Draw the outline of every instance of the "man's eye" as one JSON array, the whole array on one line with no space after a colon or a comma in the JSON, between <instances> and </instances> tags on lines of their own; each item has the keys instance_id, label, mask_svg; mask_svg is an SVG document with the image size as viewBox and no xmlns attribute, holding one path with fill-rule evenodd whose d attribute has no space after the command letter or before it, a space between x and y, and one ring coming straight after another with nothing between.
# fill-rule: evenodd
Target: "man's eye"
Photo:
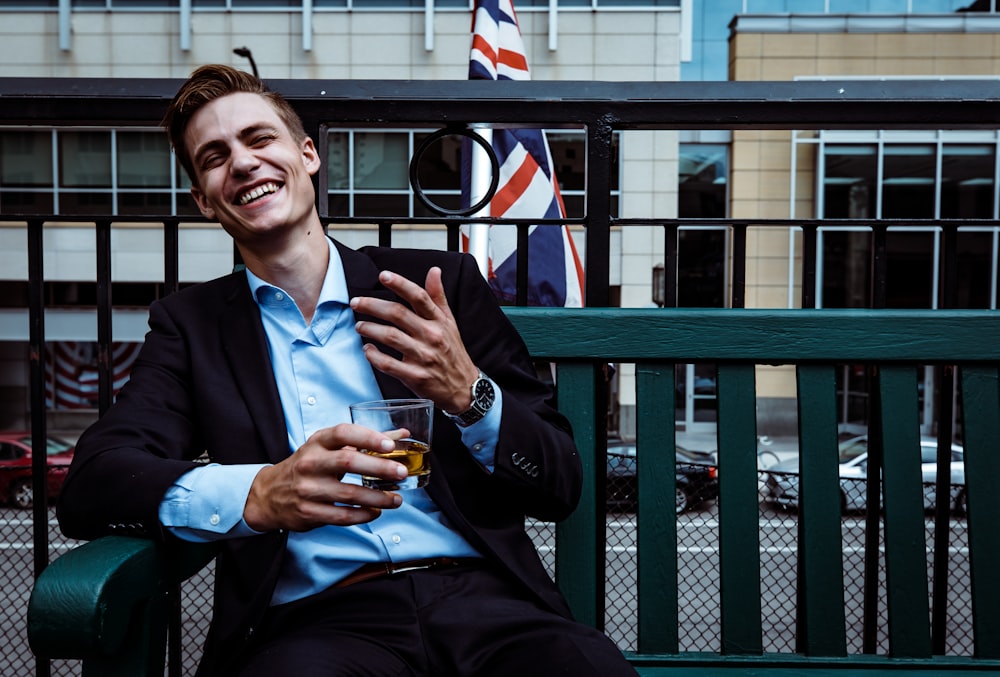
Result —
<instances>
[{"instance_id":1,"label":"man's eye","mask_svg":"<svg viewBox=\"0 0 1000 677\"><path fill-rule=\"evenodd\" d=\"M270 134L263 134L254 138L252 142L253 145L262 145L267 143L273 140L274 136Z\"/></svg>"}]
</instances>

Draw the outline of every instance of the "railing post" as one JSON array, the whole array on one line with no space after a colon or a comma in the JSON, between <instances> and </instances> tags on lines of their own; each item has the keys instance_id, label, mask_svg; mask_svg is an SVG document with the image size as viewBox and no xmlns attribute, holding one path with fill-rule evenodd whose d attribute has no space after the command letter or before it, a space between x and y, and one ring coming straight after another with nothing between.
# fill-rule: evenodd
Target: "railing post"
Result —
<instances>
[{"instance_id":1,"label":"railing post","mask_svg":"<svg viewBox=\"0 0 1000 677\"><path fill-rule=\"evenodd\" d=\"M588 149L586 211L587 216L585 282L585 305L591 307L604 307L610 304L609 288L610 268L609 262L610 240L611 147L613 128L603 120L591 124L587 129L587 145Z\"/></svg>"},{"instance_id":2,"label":"railing post","mask_svg":"<svg viewBox=\"0 0 1000 677\"><path fill-rule=\"evenodd\" d=\"M47 412L45 399L45 369L46 353L45 342L43 233L44 223L40 220L28 220L29 320L29 374L30 386L32 449L45 450L47 446ZM32 453L32 481L33 503L32 517L34 560L34 575L36 579L48 565L49 540L48 535L48 512L47 455L43 453ZM45 658L36 658L36 677L49 677L51 664Z\"/></svg>"}]
</instances>

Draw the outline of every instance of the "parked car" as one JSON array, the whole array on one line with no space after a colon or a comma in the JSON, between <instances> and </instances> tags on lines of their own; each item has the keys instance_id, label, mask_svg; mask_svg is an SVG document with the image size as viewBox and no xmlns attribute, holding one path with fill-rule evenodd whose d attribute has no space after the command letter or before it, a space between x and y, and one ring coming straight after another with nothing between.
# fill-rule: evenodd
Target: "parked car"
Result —
<instances>
[{"instance_id":1,"label":"parked car","mask_svg":"<svg viewBox=\"0 0 1000 677\"><path fill-rule=\"evenodd\" d=\"M706 501L718 499L717 467L713 453L686 449L677 445L675 458L676 466L676 514L680 514ZM638 500L636 447L634 443L610 442L607 451L607 479L606 500L607 510L634 511Z\"/></svg>"},{"instance_id":2,"label":"parked car","mask_svg":"<svg viewBox=\"0 0 1000 677\"><path fill-rule=\"evenodd\" d=\"M2 432L0 436L0 503L6 503L18 508L29 509L33 506L32 461L31 432ZM58 496L72 459L75 446L69 442L57 437L49 436L47 442L48 494L53 498Z\"/></svg>"},{"instance_id":3,"label":"parked car","mask_svg":"<svg viewBox=\"0 0 1000 677\"><path fill-rule=\"evenodd\" d=\"M864 511L867 506L868 435L861 435L842 441L839 445L841 507L843 511ZM782 507L797 508L799 497L798 458L794 458L779 463L767 469L764 496L765 501ZM937 440L930 438L921 438L921 468L925 509L930 510L935 506L937 467ZM965 496L964 452L961 446L953 443L951 453L951 490L948 504L957 514L964 514L966 501Z\"/></svg>"}]
</instances>

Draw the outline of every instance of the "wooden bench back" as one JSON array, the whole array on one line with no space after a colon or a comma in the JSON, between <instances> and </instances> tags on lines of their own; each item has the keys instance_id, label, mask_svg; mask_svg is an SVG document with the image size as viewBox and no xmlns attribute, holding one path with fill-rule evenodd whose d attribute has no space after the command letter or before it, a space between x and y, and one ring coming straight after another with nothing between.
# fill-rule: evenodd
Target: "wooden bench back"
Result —
<instances>
[{"instance_id":1,"label":"wooden bench back","mask_svg":"<svg viewBox=\"0 0 1000 677\"><path fill-rule=\"evenodd\" d=\"M556 362L559 408L571 419L586 471L583 500L575 514L557 528L557 579L580 620L602 627L605 595L604 539L605 513L600 485L604 480L604 367L609 363L635 363L638 449L673 449L676 438L674 365L697 362L717 364L721 642L717 658L758 660L763 655L762 632L755 373L757 365L793 365L796 373L801 494L798 536L797 655L803 660L846 658L845 665L854 665L846 650L838 448L836 369L844 365L867 365L877 375L871 396L876 404L869 428L872 444L880 444L884 454L883 497L889 657L968 668L966 661L932 657L922 481L919 470L918 365L950 365L959 370L968 500L968 518L975 659L1000 665L1000 509L1000 313L988 311L609 309L560 309L514 308L506 310L535 357ZM673 495L675 466L671 454L667 463L638 462L637 557L637 665L679 667L677 537Z\"/></svg>"}]
</instances>

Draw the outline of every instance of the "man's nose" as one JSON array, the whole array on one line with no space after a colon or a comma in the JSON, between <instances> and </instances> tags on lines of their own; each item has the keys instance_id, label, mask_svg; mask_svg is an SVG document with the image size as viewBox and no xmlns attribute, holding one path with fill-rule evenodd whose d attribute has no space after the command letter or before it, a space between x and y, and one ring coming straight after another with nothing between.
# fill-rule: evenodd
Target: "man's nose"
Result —
<instances>
[{"instance_id":1,"label":"man's nose","mask_svg":"<svg viewBox=\"0 0 1000 677\"><path fill-rule=\"evenodd\" d=\"M239 146L233 152L230 163L231 172L235 175L244 175L252 171L259 165L259 161L256 157L252 150L244 146Z\"/></svg>"}]
</instances>

